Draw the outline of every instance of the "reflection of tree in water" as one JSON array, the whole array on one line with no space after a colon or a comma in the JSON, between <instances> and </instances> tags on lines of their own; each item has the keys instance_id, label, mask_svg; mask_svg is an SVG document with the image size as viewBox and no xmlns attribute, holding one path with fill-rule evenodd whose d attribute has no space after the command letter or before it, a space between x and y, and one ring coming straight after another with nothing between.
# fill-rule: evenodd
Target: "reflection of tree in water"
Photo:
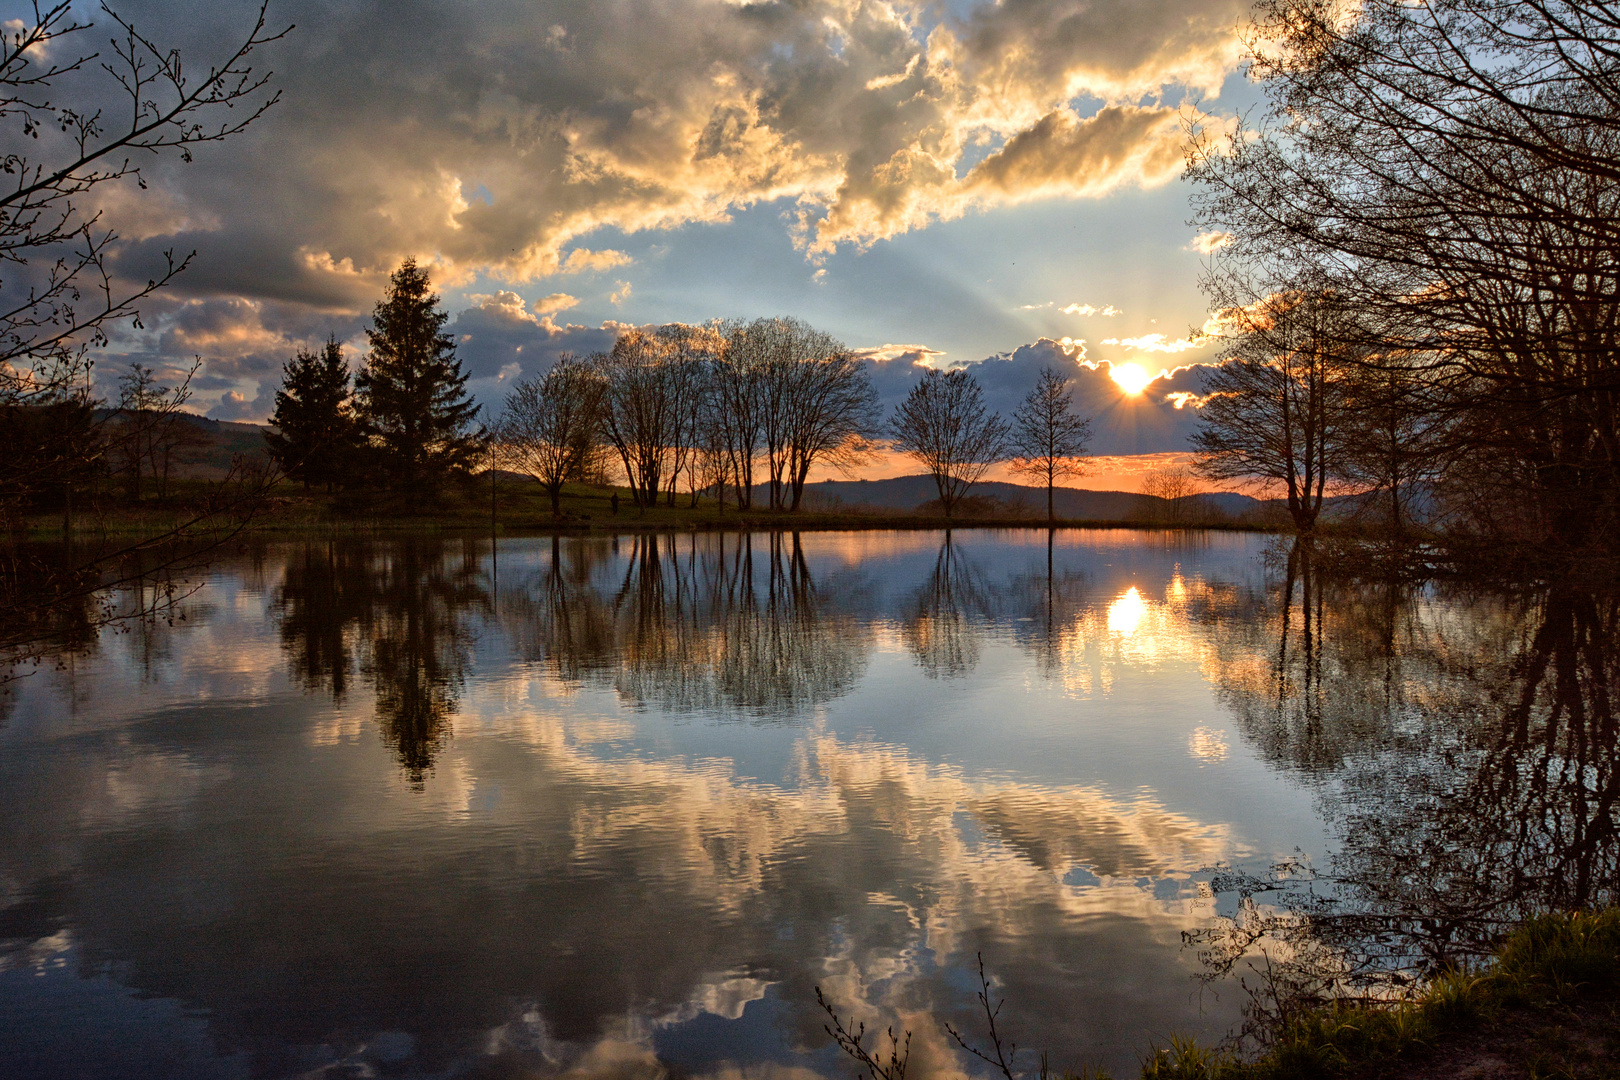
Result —
<instances>
[{"instance_id":1,"label":"reflection of tree in water","mask_svg":"<svg viewBox=\"0 0 1620 1080\"><path fill-rule=\"evenodd\" d=\"M901 635L928 677L957 676L970 672L978 662L984 621L992 615L995 604L984 572L963 554L946 531L932 572L913 597Z\"/></svg>"},{"instance_id":2,"label":"reflection of tree in water","mask_svg":"<svg viewBox=\"0 0 1620 1080\"><path fill-rule=\"evenodd\" d=\"M1204 625L1215 646L1218 698L1236 714L1239 728L1266 761L1314 774L1340 766L1347 755L1392 738L1391 724L1401 715L1411 697L1425 698L1430 672L1413 662L1425 650L1430 629L1417 615L1411 590L1396 583L1331 579L1319 573L1311 547L1297 544L1288 551L1280 575L1267 596L1221 605L1193 618Z\"/></svg>"},{"instance_id":3,"label":"reflection of tree in water","mask_svg":"<svg viewBox=\"0 0 1620 1080\"><path fill-rule=\"evenodd\" d=\"M1343 975L1377 981L1390 971L1430 972L1483 953L1507 926L1537 912L1620 902L1620 796L1613 701L1620 601L1558 586L1519 596L1457 596L1442 604L1417 589L1327 580L1300 554L1289 568L1268 620L1273 647L1264 680L1235 664L1222 673L1222 690L1246 735L1272 763L1309 774L1321 786L1324 811L1341 845L1324 873L1222 882L1245 893L1270 892L1293 914L1267 919L1245 906L1242 918L1210 935L1216 961L1226 964L1262 934L1290 936L1301 957L1331 964L1301 978L1319 990Z\"/></svg>"},{"instance_id":4,"label":"reflection of tree in water","mask_svg":"<svg viewBox=\"0 0 1620 1080\"><path fill-rule=\"evenodd\" d=\"M149 547L104 537L98 542L73 544L12 541L0 550L0 711L1 719L10 708L13 681L45 666L71 672L78 658L94 653L110 638L149 677L157 665L172 657L172 629L207 608L193 599L214 556L214 544L168 542Z\"/></svg>"},{"instance_id":5,"label":"reflection of tree in water","mask_svg":"<svg viewBox=\"0 0 1620 1080\"><path fill-rule=\"evenodd\" d=\"M290 655L294 673L309 689L328 692L341 702L356 671L371 680L384 741L393 748L412 783L420 787L450 735L450 723L468 664L469 610L485 602L475 549L466 546L454 557L439 542L410 540L385 545L360 542L313 543L287 562L285 578L275 597L283 645Z\"/></svg>"},{"instance_id":6,"label":"reflection of tree in water","mask_svg":"<svg viewBox=\"0 0 1620 1080\"><path fill-rule=\"evenodd\" d=\"M797 534L714 534L698 536L648 535L624 538L630 549L626 558L614 558L605 541L554 541L546 568L501 596L501 616L508 633L531 660L545 659L563 680L578 681L600 676L630 701L672 709L743 709L761 716L798 715L849 690L864 669L869 632L839 607L846 589L816 583Z\"/></svg>"},{"instance_id":7,"label":"reflection of tree in water","mask_svg":"<svg viewBox=\"0 0 1620 1080\"><path fill-rule=\"evenodd\" d=\"M550 662L559 678L567 682L579 682L590 672L610 669L615 659L614 634L609 606L602 601L595 575L616 558L617 542L609 538L585 537L567 539L552 535L547 565L540 575L503 591L499 599L500 616L507 636L519 656L529 663Z\"/></svg>"},{"instance_id":8,"label":"reflection of tree in water","mask_svg":"<svg viewBox=\"0 0 1620 1080\"><path fill-rule=\"evenodd\" d=\"M1038 671L1046 678L1055 677L1066 663L1063 645L1067 633L1095 602L1086 574L1072 569L1056 570L1054 560L1056 530L1048 529L1044 572L1020 574L1012 578L1007 591L1013 610L1016 614L1015 633L1021 645L1031 653Z\"/></svg>"}]
</instances>

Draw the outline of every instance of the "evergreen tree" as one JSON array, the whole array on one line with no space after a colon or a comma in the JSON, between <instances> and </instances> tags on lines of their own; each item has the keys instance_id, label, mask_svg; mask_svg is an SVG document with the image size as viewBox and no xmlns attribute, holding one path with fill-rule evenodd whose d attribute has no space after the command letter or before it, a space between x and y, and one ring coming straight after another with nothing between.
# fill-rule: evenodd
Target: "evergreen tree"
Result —
<instances>
[{"instance_id":1,"label":"evergreen tree","mask_svg":"<svg viewBox=\"0 0 1620 1080\"><path fill-rule=\"evenodd\" d=\"M387 296L374 309L373 328L367 331L371 347L365 365L355 380L361 418L378 456L378 466L387 479L404 487L434 486L448 475L469 470L481 448L480 433L469 431L479 409L464 392L467 376L455 354L454 338L442 331L449 314L437 309L439 297L431 292L428 274L409 259L392 276Z\"/></svg>"},{"instance_id":2,"label":"evergreen tree","mask_svg":"<svg viewBox=\"0 0 1620 1080\"><path fill-rule=\"evenodd\" d=\"M324 485L329 491L353 469L358 432L351 401L350 377L338 342L332 337L318 354L302 349L284 367L283 385L275 397L275 409L271 421L277 430L264 435L270 453L285 472L308 488L313 484Z\"/></svg>"}]
</instances>

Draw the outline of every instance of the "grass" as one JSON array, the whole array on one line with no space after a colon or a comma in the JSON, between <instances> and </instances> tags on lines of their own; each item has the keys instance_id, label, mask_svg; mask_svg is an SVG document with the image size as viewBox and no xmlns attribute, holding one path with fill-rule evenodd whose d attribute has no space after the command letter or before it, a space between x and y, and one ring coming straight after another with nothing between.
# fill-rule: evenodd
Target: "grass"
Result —
<instances>
[{"instance_id":1,"label":"grass","mask_svg":"<svg viewBox=\"0 0 1620 1080\"><path fill-rule=\"evenodd\" d=\"M1416 999L1383 1005L1347 1003L1302 1012L1286 1023L1258 1056L1250 1058L1176 1039L1143 1062L1143 1080L1304 1080L1317 1077L1450 1076L1469 1068L1474 1076L1620 1078L1620 908L1603 912L1549 915L1533 920L1508 937L1492 961L1478 972L1449 972L1432 981Z\"/></svg>"},{"instance_id":2,"label":"grass","mask_svg":"<svg viewBox=\"0 0 1620 1080\"><path fill-rule=\"evenodd\" d=\"M429 501L413 495L307 492L290 481L277 486L252 513L251 528L258 533L298 535L336 531L366 533L434 531L523 534L560 532L732 529L834 530L1044 527L1048 522L1039 514L958 517L857 508L745 511L704 498L694 507L688 494L678 494L675 506L635 507L628 490L569 484L564 490L559 514L553 514L548 496L537 484L504 476L495 484L493 523L490 484L483 478L448 488ZM169 498L132 505L111 491L98 500L82 497L73 522L76 533L137 536L163 531L186 517L209 490L201 481L176 481ZM1172 526L1152 521L1059 520L1057 527L1202 528L1250 529L1254 526L1226 524ZM36 539L52 539L61 534L60 513L37 513L15 523L19 530ZM619 495L619 513L613 513L612 495Z\"/></svg>"}]
</instances>

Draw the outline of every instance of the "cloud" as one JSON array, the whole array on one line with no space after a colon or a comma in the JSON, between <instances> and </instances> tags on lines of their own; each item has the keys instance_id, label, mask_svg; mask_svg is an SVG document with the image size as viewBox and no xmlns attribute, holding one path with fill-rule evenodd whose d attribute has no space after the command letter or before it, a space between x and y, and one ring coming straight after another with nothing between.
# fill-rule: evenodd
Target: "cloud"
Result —
<instances>
[{"instance_id":1,"label":"cloud","mask_svg":"<svg viewBox=\"0 0 1620 1080\"><path fill-rule=\"evenodd\" d=\"M898 360L903 360L912 365L928 365L934 357L945 356L944 352L919 344L887 344L880 346L870 347L852 350L856 358L886 363Z\"/></svg>"},{"instance_id":2,"label":"cloud","mask_svg":"<svg viewBox=\"0 0 1620 1080\"><path fill-rule=\"evenodd\" d=\"M274 408L275 382L263 384L253 398L249 399L245 394L234 391L226 391L206 415L215 420L262 422L268 419Z\"/></svg>"},{"instance_id":3,"label":"cloud","mask_svg":"<svg viewBox=\"0 0 1620 1080\"><path fill-rule=\"evenodd\" d=\"M1183 140L1178 113L1173 109L1108 106L1086 118L1067 108L1053 110L1028 129L1011 136L1002 148L971 169L963 186L985 198L990 191L1010 202L1057 195L1102 195L1127 182L1151 187L1179 175L1184 163Z\"/></svg>"},{"instance_id":4,"label":"cloud","mask_svg":"<svg viewBox=\"0 0 1620 1080\"><path fill-rule=\"evenodd\" d=\"M1199 395L1195 393L1184 391L1178 391L1167 394L1166 399L1177 410L1188 408L1200 409L1207 403L1211 395Z\"/></svg>"},{"instance_id":5,"label":"cloud","mask_svg":"<svg viewBox=\"0 0 1620 1080\"><path fill-rule=\"evenodd\" d=\"M616 306L620 305L632 295L632 284L624 281L617 281L616 288L609 296L609 302Z\"/></svg>"},{"instance_id":6,"label":"cloud","mask_svg":"<svg viewBox=\"0 0 1620 1080\"><path fill-rule=\"evenodd\" d=\"M1171 339L1162 333L1152 333L1135 337L1105 339L1102 344L1146 352L1174 354L1206 347L1212 342L1212 335L1207 332L1201 332L1182 339Z\"/></svg>"},{"instance_id":7,"label":"cloud","mask_svg":"<svg viewBox=\"0 0 1620 1080\"><path fill-rule=\"evenodd\" d=\"M526 321L540 325L542 315L552 314L575 307L580 303L579 299L566 293L554 293L536 300L531 308L521 296L511 291L501 290L492 295L470 294L468 300L477 310L501 313L511 319Z\"/></svg>"},{"instance_id":8,"label":"cloud","mask_svg":"<svg viewBox=\"0 0 1620 1080\"><path fill-rule=\"evenodd\" d=\"M1228 245L1234 238L1233 233L1217 230L1211 230L1198 234L1189 244L1186 249L1208 255Z\"/></svg>"},{"instance_id":9,"label":"cloud","mask_svg":"<svg viewBox=\"0 0 1620 1080\"><path fill-rule=\"evenodd\" d=\"M1121 310L1111 305L1107 305L1100 309L1089 304L1072 303L1060 309L1062 313L1087 317L1094 315L1100 315L1104 317L1112 317L1122 314Z\"/></svg>"},{"instance_id":10,"label":"cloud","mask_svg":"<svg viewBox=\"0 0 1620 1080\"><path fill-rule=\"evenodd\" d=\"M1247 0L1035 0L926 13L910 0L804 0L794 4L648 0L628 19L619 5L545 0L416 0L404 8L352 0L282 0L276 12L300 30L265 52L285 99L243 137L199 153L195 166L159 161L145 171L153 191L109 200L106 219L131 240L119 253L119 269L144 281L167 249L200 251L180 286L190 295L279 299L353 313L364 308L402 257L418 257L445 286L484 277L512 286L557 274L601 273L630 263L623 250L582 246L584 238L725 221L736 211L777 200L796 204L795 238L812 258L846 244L860 246L966 213L1038 198L1093 198L1125 186L1162 184L1181 169L1180 128L1174 104L1189 93L1214 94L1240 56L1235 30ZM193 64L205 64L251 20L247 0L198 7L187 0L153 0L142 12L149 25L167 27Z\"/></svg>"},{"instance_id":11,"label":"cloud","mask_svg":"<svg viewBox=\"0 0 1620 1080\"><path fill-rule=\"evenodd\" d=\"M959 180L952 161L916 145L904 147L862 175L848 176L822 219L811 228L807 218L801 223L801 238L812 255L828 253L846 241L862 247L938 221L956 219L973 210L1054 197L1100 197L1126 185L1152 187L1178 177L1184 165L1183 137L1179 113L1174 108L1126 106L1106 106L1090 117L1082 117L1068 107L1053 110L1007 140Z\"/></svg>"},{"instance_id":12,"label":"cloud","mask_svg":"<svg viewBox=\"0 0 1620 1080\"><path fill-rule=\"evenodd\" d=\"M620 328L618 323L605 323L597 327L556 323L551 313L573 306L574 298L558 293L528 305L515 293L502 291L492 295L470 297L474 305L460 311L446 329L457 339L457 355L474 381L495 379L516 364L516 371L526 378L545 373L561 354L567 352L582 356L611 348Z\"/></svg>"},{"instance_id":13,"label":"cloud","mask_svg":"<svg viewBox=\"0 0 1620 1080\"><path fill-rule=\"evenodd\" d=\"M591 251L584 249L574 249L560 263L559 272L570 274L601 271L629 264L633 261L630 256L615 250Z\"/></svg>"}]
</instances>

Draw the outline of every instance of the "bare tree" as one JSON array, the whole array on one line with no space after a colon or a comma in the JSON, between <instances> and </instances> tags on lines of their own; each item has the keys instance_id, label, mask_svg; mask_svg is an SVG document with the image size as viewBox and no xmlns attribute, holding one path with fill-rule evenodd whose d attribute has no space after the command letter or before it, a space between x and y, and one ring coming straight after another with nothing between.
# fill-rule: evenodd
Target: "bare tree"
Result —
<instances>
[{"instance_id":1,"label":"bare tree","mask_svg":"<svg viewBox=\"0 0 1620 1080\"><path fill-rule=\"evenodd\" d=\"M657 335L667 350L661 365L663 394L668 403L667 463L664 470L667 504L673 507L679 478L685 472L694 495L696 488L692 475L697 462L701 437L699 426L705 419L704 400L709 388L711 370L725 346L715 327L672 324L659 328Z\"/></svg>"},{"instance_id":2,"label":"bare tree","mask_svg":"<svg viewBox=\"0 0 1620 1080\"><path fill-rule=\"evenodd\" d=\"M750 381L766 465L771 509L796 508L806 472L813 460L842 444L853 426L858 435L864 413L872 408L870 393L863 397L864 373L837 340L793 318L780 317L754 320L740 337L741 353L753 376Z\"/></svg>"},{"instance_id":3,"label":"bare tree","mask_svg":"<svg viewBox=\"0 0 1620 1080\"><path fill-rule=\"evenodd\" d=\"M1435 401L1432 385L1397 356L1382 356L1375 363L1353 370L1346 391L1341 436L1344 447L1341 470L1348 480L1364 490L1369 510L1382 507L1391 536L1399 538L1406 534L1420 502L1432 502L1436 484L1450 463L1450 449L1458 430L1448 420L1448 403Z\"/></svg>"},{"instance_id":4,"label":"bare tree","mask_svg":"<svg viewBox=\"0 0 1620 1080\"><path fill-rule=\"evenodd\" d=\"M1144 473L1139 489L1143 497L1145 516L1166 521L1171 524L1182 524L1191 518L1198 491L1197 479L1193 470L1183 465L1168 465Z\"/></svg>"},{"instance_id":5,"label":"bare tree","mask_svg":"<svg viewBox=\"0 0 1620 1080\"><path fill-rule=\"evenodd\" d=\"M799 510L809 473L817 463L828 463L846 473L869 457L880 422L878 400L865 367L835 338L793 320L780 320L789 356L785 450L785 473L789 492L788 509Z\"/></svg>"},{"instance_id":6,"label":"bare tree","mask_svg":"<svg viewBox=\"0 0 1620 1080\"><path fill-rule=\"evenodd\" d=\"M1451 470L1467 475L1468 514L1484 529L1523 529L1520 538L1567 547L1611 543L1620 514L1620 413L1613 400L1620 348L1620 104L1620 8L1603 0L1456 0L1427 4L1370 0L1351 6L1317 0L1265 0L1252 33L1251 70L1272 95L1272 108L1258 126L1195 142L1190 161L1200 224L1230 240L1220 256L1269 291L1303 275L1327 283L1346 305L1358 308L1380 339L1360 363L1392 361L1421 379L1425 399L1452 434Z\"/></svg>"},{"instance_id":7,"label":"bare tree","mask_svg":"<svg viewBox=\"0 0 1620 1080\"><path fill-rule=\"evenodd\" d=\"M548 493L554 517L561 514L560 499L564 483L580 475L594 442L599 421L603 388L599 370L571 354L563 354L545 375L519 383L507 397L504 410L492 434L498 463L535 477Z\"/></svg>"},{"instance_id":8,"label":"bare tree","mask_svg":"<svg viewBox=\"0 0 1620 1080\"><path fill-rule=\"evenodd\" d=\"M1011 467L1015 472L1040 479L1046 486L1048 498L1048 521L1055 521L1054 492L1058 477L1068 478L1083 475L1085 467L1081 460L1091 437L1090 419L1073 414L1072 393L1063 377L1049 368L1043 370L1034 387L1014 414L1012 423L1013 457Z\"/></svg>"},{"instance_id":9,"label":"bare tree","mask_svg":"<svg viewBox=\"0 0 1620 1080\"><path fill-rule=\"evenodd\" d=\"M287 33L267 31L263 5L246 36L208 67L182 63L181 53L146 34L106 3L99 8L113 34L105 54L79 46L94 26L74 14L78 4L33 4L29 17L8 23L0 40L0 165L7 179L0 189L0 406L15 419L33 412L72 414L92 422L54 425L56 440L0 470L6 495L36 487L37 470L66 477L64 531L71 523L72 483L94 470L112 437L133 431L136 468L144 471L156 445L162 480L162 445L154 442L148 420L164 427L178 408L187 382L164 396L148 384L137 397L134 422L125 408L97 422L90 397L94 350L107 343L114 326L128 321L138 328L140 303L173 280L195 256L165 252L163 266L143 283L119 278L110 261L119 239L94 207L110 185L146 186L141 164L171 155L189 163L195 147L232 138L261 116L279 97L249 62L250 54ZM12 664L51 648L42 629L53 611L84 606L125 580L121 567L149 550L171 567L242 529L276 477L252 462L238 460L228 477L183 511L172 528L127 544L65 551L59 561L19 550L5 552L11 573L0 580L0 655ZM92 629L124 617L104 610L83 624ZM162 600L141 607L141 618L163 610Z\"/></svg>"},{"instance_id":10,"label":"bare tree","mask_svg":"<svg viewBox=\"0 0 1620 1080\"><path fill-rule=\"evenodd\" d=\"M619 454L636 505L644 510L657 504L672 445L680 435L679 402L672 393L668 370L671 348L665 339L633 329L620 335L610 353L593 356L593 363L604 380L601 415L601 433Z\"/></svg>"},{"instance_id":11,"label":"bare tree","mask_svg":"<svg viewBox=\"0 0 1620 1080\"><path fill-rule=\"evenodd\" d=\"M1195 470L1209 479L1254 481L1281 484L1295 528L1302 534L1312 532L1320 513L1329 476L1346 470L1343 455L1344 393L1352 370L1345 360L1345 318L1342 305L1332 298L1296 291L1272 296L1226 313L1241 328L1223 353L1226 363L1209 371L1199 427L1192 440L1198 452Z\"/></svg>"},{"instance_id":12,"label":"bare tree","mask_svg":"<svg viewBox=\"0 0 1620 1080\"><path fill-rule=\"evenodd\" d=\"M754 483L754 468L763 438L762 403L760 389L768 362L768 343L762 335L751 332L752 326L742 322L731 322L723 328L725 342L714 371L710 395L711 408L709 417L722 443L727 463L726 470L734 481L739 509L751 509Z\"/></svg>"},{"instance_id":13,"label":"bare tree","mask_svg":"<svg viewBox=\"0 0 1620 1080\"><path fill-rule=\"evenodd\" d=\"M160 498L166 497L170 467L175 450L185 441L189 425L183 414L183 407L190 398L190 381L200 366L199 360L173 388L159 384L152 368L134 362L120 378L118 399L109 446L126 475L130 500L138 503L142 498L144 477L150 474Z\"/></svg>"},{"instance_id":14,"label":"bare tree","mask_svg":"<svg viewBox=\"0 0 1620 1080\"><path fill-rule=\"evenodd\" d=\"M798 510L810 471L820 462L845 470L866 459L879 423L876 397L864 367L839 340L798 320L779 316L725 325L723 347L716 351L710 397L710 416L724 445L730 475L735 479L740 507L751 505L755 466L762 455L770 508Z\"/></svg>"},{"instance_id":15,"label":"bare tree","mask_svg":"<svg viewBox=\"0 0 1620 1080\"><path fill-rule=\"evenodd\" d=\"M1010 436L1009 425L985 407L982 389L974 376L960 369L943 372L931 369L915 384L905 400L897 408L891 424L893 448L914 458L927 469L935 481L944 513L948 518L972 484L980 480L992 465L1005 459Z\"/></svg>"},{"instance_id":16,"label":"bare tree","mask_svg":"<svg viewBox=\"0 0 1620 1080\"><path fill-rule=\"evenodd\" d=\"M244 130L280 98L267 90L268 74L257 74L248 61L251 53L288 32L268 32L264 5L243 42L194 78L178 52L139 32L134 23L105 3L100 8L114 31L108 55L74 47L94 26L76 17L73 4L65 1L42 8L36 1L31 17L11 25L0 48L0 118L18 125L0 164L10 181L0 192L0 267L11 267L0 287L0 400L10 403L56 400L88 380L92 349L104 344L112 324L138 318L140 302L173 280L195 256L166 253L164 269L143 284L118 282L107 260L119 237L86 205L93 190L118 182L146 186L138 159L152 160L170 150L189 163L197 145L222 141ZM124 98L122 109L103 109L97 102Z\"/></svg>"}]
</instances>

